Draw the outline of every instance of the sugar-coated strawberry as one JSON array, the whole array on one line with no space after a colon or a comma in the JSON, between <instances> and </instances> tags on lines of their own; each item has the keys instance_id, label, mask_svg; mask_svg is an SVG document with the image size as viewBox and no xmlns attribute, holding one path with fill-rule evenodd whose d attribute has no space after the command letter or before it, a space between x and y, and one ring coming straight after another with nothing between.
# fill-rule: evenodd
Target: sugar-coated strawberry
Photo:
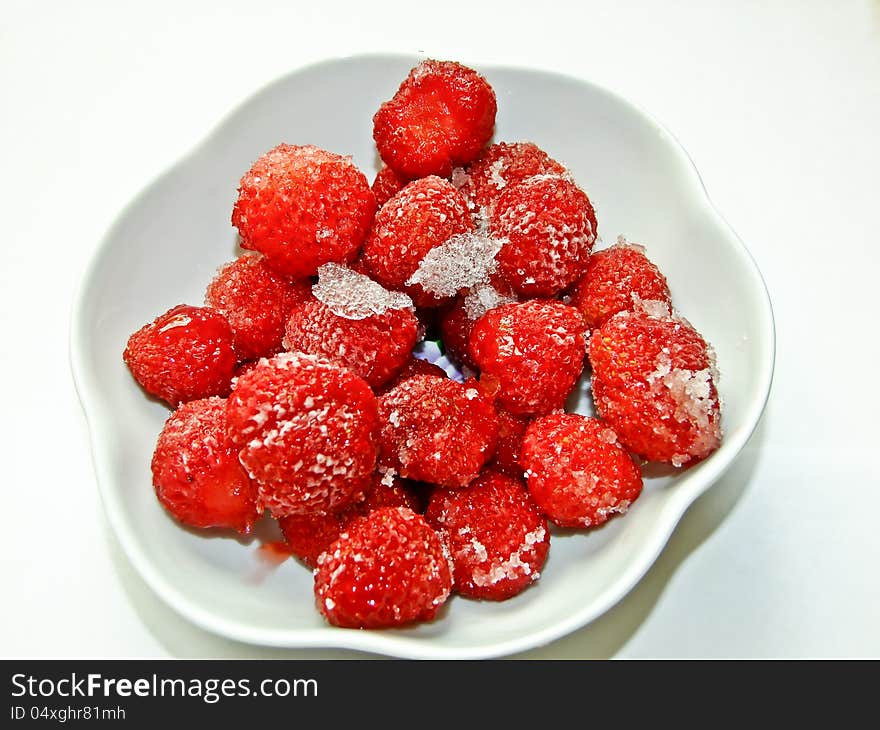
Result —
<instances>
[{"instance_id":1,"label":"sugar-coated strawberry","mask_svg":"<svg viewBox=\"0 0 880 730\"><path fill-rule=\"evenodd\" d=\"M507 143L500 142L489 146L480 155L467 169L465 175L461 178L462 184L461 190L473 205L477 212L483 211L483 216L487 213L504 189L538 175L566 175L565 167L553 159L536 145L530 142Z\"/></svg>"},{"instance_id":2,"label":"sugar-coated strawberry","mask_svg":"<svg viewBox=\"0 0 880 730\"><path fill-rule=\"evenodd\" d=\"M345 365L362 378L373 388L378 388L395 376L405 365L418 338L419 324L408 297L398 292L389 292L367 277L334 264L326 264L319 269L319 280L313 289L314 297L293 306L285 329L284 344L286 349L321 355Z\"/></svg>"},{"instance_id":3,"label":"sugar-coated strawberry","mask_svg":"<svg viewBox=\"0 0 880 730\"><path fill-rule=\"evenodd\" d=\"M228 394L237 359L233 344L233 334L229 324L222 314L210 308L178 305L134 333L129 339L123 354L124 361L139 384L150 394L176 406L181 402Z\"/></svg>"},{"instance_id":4,"label":"sugar-coated strawberry","mask_svg":"<svg viewBox=\"0 0 880 730\"><path fill-rule=\"evenodd\" d=\"M493 237L507 241L497 256L499 274L522 296L550 298L578 280L584 271L596 237L597 225L594 211L588 196L568 177L556 175L539 175L504 188L489 213L489 232Z\"/></svg>"},{"instance_id":5,"label":"sugar-coated strawberry","mask_svg":"<svg viewBox=\"0 0 880 730\"><path fill-rule=\"evenodd\" d=\"M283 353L261 363L237 379L227 404L229 435L238 448L241 463L258 485L260 501L278 518L288 515L339 511L362 499L372 482L377 457L378 415L376 399L366 382L347 369L323 358L303 353Z\"/></svg>"},{"instance_id":6,"label":"sugar-coated strawberry","mask_svg":"<svg viewBox=\"0 0 880 730\"><path fill-rule=\"evenodd\" d=\"M318 559L315 574L315 596L318 609L332 625L350 628L381 628L432 620L451 592L452 579L449 560L438 535L423 518L405 507L378 509L350 525Z\"/></svg>"},{"instance_id":7,"label":"sugar-coated strawberry","mask_svg":"<svg viewBox=\"0 0 880 730\"><path fill-rule=\"evenodd\" d=\"M536 418L529 426L524 437L520 457L520 464L524 468L529 491L540 509L551 520L562 527L594 527L602 524L615 514L623 514L642 491L642 480L640 472L628 453L618 442L615 432L600 420L579 415L559 413Z\"/></svg>"},{"instance_id":8,"label":"sugar-coated strawberry","mask_svg":"<svg viewBox=\"0 0 880 730\"><path fill-rule=\"evenodd\" d=\"M400 175L412 179L432 175L448 177L454 166L466 164L474 160L492 136L497 108L495 94L487 80L474 70L454 62L427 60L415 67L401 85L393 98L382 105L373 118L373 134L380 156L387 166Z\"/></svg>"},{"instance_id":9,"label":"sugar-coated strawberry","mask_svg":"<svg viewBox=\"0 0 880 730\"><path fill-rule=\"evenodd\" d=\"M453 586L463 596L491 600L504 600L518 594L539 578L550 547L550 536L546 521L520 480L492 471L484 471L470 486L459 490L437 489L432 493L425 517L437 531L448 548L453 564Z\"/></svg>"},{"instance_id":10,"label":"sugar-coated strawberry","mask_svg":"<svg viewBox=\"0 0 880 730\"><path fill-rule=\"evenodd\" d=\"M415 512L422 512L422 500L410 483L396 477L384 478L377 474L374 484L363 501L352 505L342 511L322 514L296 514L283 517L278 522L291 553L312 569L316 567L318 558L339 536L353 522L375 510L385 507L405 507Z\"/></svg>"},{"instance_id":11,"label":"sugar-coated strawberry","mask_svg":"<svg viewBox=\"0 0 880 730\"><path fill-rule=\"evenodd\" d=\"M618 312L633 309L638 301L660 301L667 307L671 306L670 292L665 278L658 268L648 259L642 246L625 242L620 236L617 244L607 249L593 253L590 257L584 274L573 289L570 303L581 312L588 327L592 329L601 325L611 316Z\"/></svg>"},{"instance_id":12,"label":"sugar-coated strawberry","mask_svg":"<svg viewBox=\"0 0 880 730\"><path fill-rule=\"evenodd\" d=\"M329 262L348 263L355 258L370 228L376 209L375 197L366 178L348 158L311 146L281 144L259 158L241 180L238 198L233 209L232 222L238 228L243 248L261 251L278 271L300 279L314 275L321 264Z\"/></svg>"},{"instance_id":13,"label":"sugar-coated strawberry","mask_svg":"<svg viewBox=\"0 0 880 730\"><path fill-rule=\"evenodd\" d=\"M660 302L646 302L635 311L619 312L592 333L588 355L592 366L592 392L598 414L614 428L622 444L647 460L665 462L678 466L707 457L721 443L720 404L716 387L717 375L713 352L701 335L686 320L671 314Z\"/></svg>"},{"instance_id":14,"label":"sugar-coated strawberry","mask_svg":"<svg viewBox=\"0 0 880 730\"><path fill-rule=\"evenodd\" d=\"M380 387L399 372L407 361L417 338L418 321L410 309L390 309L385 312L362 319L347 319L336 314L324 303L314 299L294 306L287 325L284 343L287 349L322 355L340 362L360 376L373 388Z\"/></svg>"},{"instance_id":15,"label":"sugar-coated strawberry","mask_svg":"<svg viewBox=\"0 0 880 730\"><path fill-rule=\"evenodd\" d=\"M489 311L475 323L470 338L471 355L481 371L481 381L488 375L498 381L498 402L512 414L523 416L541 415L562 407L582 372L585 352L585 326L578 310L557 301L533 300L525 302L503 305Z\"/></svg>"},{"instance_id":16,"label":"sugar-coated strawberry","mask_svg":"<svg viewBox=\"0 0 880 730\"><path fill-rule=\"evenodd\" d=\"M403 177L399 175L384 164L377 174L372 184L371 188L376 198L377 205L380 207L410 182L409 178Z\"/></svg>"},{"instance_id":17,"label":"sugar-coated strawberry","mask_svg":"<svg viewBox=\"0 0 880 730\"><path fill-rule=\"evenodd\" d=\"M377 214L374 225L364 246L362 256L372 276L386 288L407 291L417 306L435 306L442 301L425 291L419 284L407 286L407 282L430 250L443 244L453 236L471 231L473 224L464 198L448 181L435 177L426 177L410 183L383 205Z\"/></svg>"},{"instance_id":18,"label":"sugar-coated strawberry","mask_svg":"<svg viewBox=\"0 0 880 730\"><path fill-rule=\"evenodd\" d=\"M218 396L184 403L167 420L158 438L151 465L155 491L160 502L176 519L188 526L198 528L229 528L245 534L249 533L258 517L255 487L238 460L238 450L227 436L226 401Z\"/></svg>"},{"instance_id":19,"label":"sugar-coated strawberry","mask_svg":"<svg viewBox=\"0 0 880 730\"><path fill-rule=\"evenodd\" d=\"M519 465L519 456L524 435L530 420L526 417L513 415L503 408L496 407L498 419L498 430L499 434L495 454L490 465L493 469L500 471L510 476L522 477L523 470Z\"/></svg>"},{"instance_id":20,"label":"sugar-coated strawberry","mask_svg":"<svg viewBox=\"0 0 880 730\"><path fill-rule=\"evenodd\" d=\"M382 423L380 463L406 478L452 488L465 486L477 476L480 470L494 452L497 436L497 420L492 402L472 383L463 384L429 375L419 375L406 380L379 398L379 410Z\"/></svg>"},{"instance_id":21,"label":"sugar-coated strawberry","mask_svg":"<svg viewBox=\"0 0 880 730\"><path fill-rule=\"evenodd\" d=\"M470 354L470 336L476 321L489 310L506 303L514 303L516 299L509 285L500 277L492 276L489 281L481 282L460 295L451 303L440 310L438 320L441 338L448 355L456 362L473 370L479 369Z\"/></svg>"},{"instance_id":22,"label":"sugar-coated strawberry","mask_svg":"<svg viewBox=\"0 0 880 730\"><path fill-rule=\"evenodd\" d=\"M294 304L305 300L309 294L308 281L292 282L283 277L267 264L263 255L244 255L222 267L207 288L205 299L206 304L224 315L232 328L234 347L240 361L253 360L277 354L281 349L285 323Z\"/></svg>"}]
</instances>

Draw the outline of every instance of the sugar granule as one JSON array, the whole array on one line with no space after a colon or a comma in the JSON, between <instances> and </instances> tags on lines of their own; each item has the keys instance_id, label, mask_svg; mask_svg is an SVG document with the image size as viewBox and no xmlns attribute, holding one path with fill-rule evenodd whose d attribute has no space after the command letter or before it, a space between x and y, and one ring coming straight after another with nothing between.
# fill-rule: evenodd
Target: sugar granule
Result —
<instances>
[{"instance_id":1,"label":"sugar granule","mask_svg":"<svg viewBox=\"0 0 880 730\"><path fill-rule=\"evenodd\" d=\"M417 269L406 282L407 285L419 284L427 291L439 297L451 297L461 290L475 285L485 280L497 267L495 256L506 242L502 239L490 237L483 232L474 232L454 235L441 245L433 248L424 256Z\"/></svg>"},{"instance_id":2,"label":"sugar granule","mask_svg":"<svg viewBox=\"0 0 880 730\"><path fill-rule=\"evenodd\" d=\"M488 281L482 281L474 285L464 297L463 304L466 315L470 321L475 321L492 309L505 304L513 303L517 301L515 297L502 294Z\"/></svg>"},{"instance_id":3,"label":"sugar granule","mask_svg":"<svg viewBox=\"0 0 880 730\"><path fill-rule=\"evenodd\" d=\"M633 302L633 310L637 312L643 312L649 316L654 317L667 317L672 316L671 309L667 303L658 299L642 299L634 290L630 295Z\"/></svg>"},{"instance_id":4,"label":"sugar granule","mask_svg":"<svg viewBox=\"0 0 880 730\"><path fill-rule=\"evenodd\" d=\"M400 292L390 291L368 277L338 264L329 263L321 266L318 270L319 281L312 288L312 294L335 314L346 319L359 320L375 315L380 315L391 309L413 309L413 302L407 295Z\"/></svg>"}]
</instances>

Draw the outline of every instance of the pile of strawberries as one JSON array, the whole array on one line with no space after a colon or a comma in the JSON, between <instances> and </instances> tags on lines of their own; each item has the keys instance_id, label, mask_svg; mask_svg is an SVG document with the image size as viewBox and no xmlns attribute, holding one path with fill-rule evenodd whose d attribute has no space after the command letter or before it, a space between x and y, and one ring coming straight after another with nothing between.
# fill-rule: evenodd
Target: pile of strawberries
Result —
<instances>
[{"instance_id":1,"label":"pile of strawberries","mask_svg":"<svg viewBox=\"0 0 880 730\"><path fill-rule=\"evenodd\" d=\"M222 267L207 288L204 307L178 305L131 336L123 358L143 390L176 408L159 435L151 467L157 498L176 519L189 526L249 532L266 511L278 520L291 553L314 570L316 606L334 626L376 628L432 619L452 592L486 601L509 599L537 580L549 552L551 523L568 528L593 528L626 511L642 491L641 459L683 467L708 456L720 443L720 411L712 350L690 324L673 312L666 280L641 247L624 241L593 254L598 219L589 198L563 165L529 142L492 144L497 97L482 75L457 63L426 61L415 68L373 118L374 138L384 165L371 186L349 158L314 147L281 144L259 158L241 180L232 218L247 253ZM424 338L439 339L462 373L461 382L412 353ZM597 419L563 411L584 370L587 355Z\"/></svg>"}]
</instances>

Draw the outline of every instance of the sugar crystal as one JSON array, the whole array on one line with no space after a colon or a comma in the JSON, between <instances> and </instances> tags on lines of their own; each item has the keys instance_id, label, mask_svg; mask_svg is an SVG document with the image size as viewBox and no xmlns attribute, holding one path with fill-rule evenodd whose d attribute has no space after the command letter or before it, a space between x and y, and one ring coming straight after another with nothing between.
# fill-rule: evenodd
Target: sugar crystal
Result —
<instances>
[{"instance_id":1,"label":"sugar crystal","mask_svg":"<svg viewBox=\"0 0 880 730\"><path fill-rule=\"evenodd\" d=\"M346 319L359 320L375 315L380 315L391 309L413 309L411 298L401 292L389 291L367 276L335 263L326 263L318 269L319 280L312 288L312 294L335 314Z\"/></svg>"},{"instance_id":2,"label":"sugar crystal","mask_svg":"<svg viewBox=\"0 0 880 730\"><path fill-rule=\"evenodd\" d=\"M417 269L406 282L407 285L420 284L424 290L440 297L452 297L460 290L471 287L485 280L498 267L494 256L501 250L505 240L492 238L482 232L474 232L455 235L442 244L431 249L422 260Z\"/></svg>"},{"instance_id":3,"label":"sugar crystal","mask_svg":"<svg viewBox=\"0 0 880 730\"><path fill-rule=\"evenodd\" d=\"M512 296L502 295L489 281L482 281L473 286L464 297L463 304L465 313L469 320L476 321L488 311L504 304L514 303L518 300Z\"/></svg>"}]
</instances>

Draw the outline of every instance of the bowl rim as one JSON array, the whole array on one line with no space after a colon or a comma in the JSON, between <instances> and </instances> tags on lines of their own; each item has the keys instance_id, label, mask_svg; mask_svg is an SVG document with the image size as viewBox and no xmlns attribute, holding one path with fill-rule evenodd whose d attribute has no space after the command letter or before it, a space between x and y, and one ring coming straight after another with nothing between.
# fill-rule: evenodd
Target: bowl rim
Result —
<instances>
[{"instance_id":1,"label":"bowl rim","mask_svg":"<svg viewBox=\"0 0 880 730\"><path fill-rule=\"evenodd\" d=\"M197 157L243 106L294 76L363 60L417 64L429 56L398 53L359 53L331 57L292 69L259 87L225 113L198 143L143 186L115 216L81 270L70 314L69 354L73 383L82 407L88 429L91 456L99 492L107 519L125 555L150 588L166 603L197 626L224 637L251 644L288 649L306 648L351 649L404 658L445 659L475 659L499 657L545 645L593 622L629 593L656 561L687 508L729 468L753 434L769 399L774 373L776 347L773 308L765 282L751 253L711 200L694 162L676 137L651 114L626 97L586 78L539 68L481 62L472 65L482 73L494 70L543 77L551 77L587 86L645 120L667 137L682 179L686 180L720 227L728 233L750 277L750 288L759 293L762 329L752 335L762 343L759 367L751 374L757 395L748 403L743 416L744 426L726 437L713 457L700 464L700 474L683 474L662 509L656 523L664 528L654 530L638 555L591 603L562 620L521 636L468 647L445 647L424 638L388 631L355 631L326 626L316 628L266 629L217 615L193 601L158 571L125 525L121 504L110 473L106 451L97 448L104 416L96 380L87 367L84 344L87 327L85 314L90 285L111 242L116 225L139 204L146 192Z\"/></svg>"}]
</instances>

